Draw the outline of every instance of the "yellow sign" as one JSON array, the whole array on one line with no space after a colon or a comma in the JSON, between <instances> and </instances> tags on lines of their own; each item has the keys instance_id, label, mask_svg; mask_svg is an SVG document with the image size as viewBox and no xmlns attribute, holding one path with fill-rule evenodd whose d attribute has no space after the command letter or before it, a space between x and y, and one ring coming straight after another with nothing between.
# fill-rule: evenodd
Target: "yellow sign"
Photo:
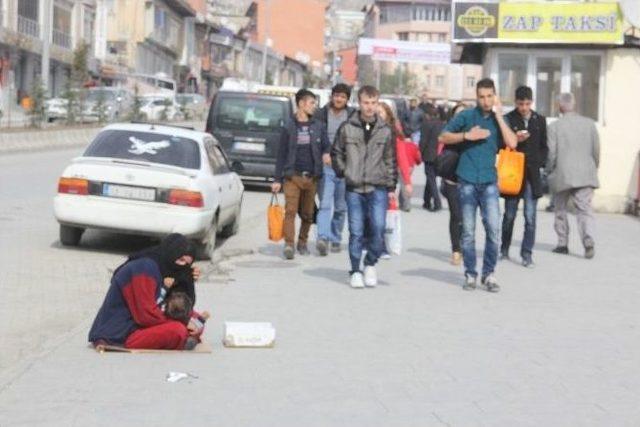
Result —
<instances>
[{"instance_id":1,"label":"yellow sign","mask_svg":"<svg viewBox=\"0 0 640 427\"><path fill-rule=\"evenodd\" d=\"M485 3L484 2L455 2L454 40L458 42L473 41L489 41L502 42L616 44L623 44L623 19L617 2L601 3L517 2Z\"/></svg>"}]
</instances>

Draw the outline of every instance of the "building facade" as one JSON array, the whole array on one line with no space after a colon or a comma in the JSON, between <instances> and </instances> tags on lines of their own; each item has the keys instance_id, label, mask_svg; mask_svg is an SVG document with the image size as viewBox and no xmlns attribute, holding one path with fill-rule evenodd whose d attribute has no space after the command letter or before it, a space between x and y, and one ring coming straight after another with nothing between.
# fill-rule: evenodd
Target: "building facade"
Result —
<instances>
[{"instance_id":1,"label":"building facade","mask_svg":"<svg viewBox=\"0 0 640 427\"><path fill-rule=\"evenodd\" d=\"M249 9L252 16L246 33L252 42L262 45L266 44L275 51L306 65L310 69L319 75L324 73L325 35L325 12L327 5L326 0L256 0Z\"/></svg>"},{"instance_id":2,"label":"building facade","mask_svg":"<svg viewBox=\"0 0 640 427\"><path fill-rule=\"evenodd\" d=\"M571 92L576 99L576 111L595 120L600 139L599 189L595 191L594 206L598 211L621 212L637 208L640 197L640 141L636 136L640 130L640 122L628 119L635 114L634 96L640 92L640 33L625 21L617 2L580 2L551 4L547 2L532 0L524 8L522 3L506 1L491 7L478 1L476 12L482 8L486 17L494 17L483 21L495 24L478 38L476 28L456 25L456 40L464 49L462 57L464 61L481 65L485 74L493 78L507 110L513 107L514 90L521 84L533 88L534 109L547 117L549 124L559 117L557 98L560 93ZM535 23L531 26L511 26L511 22ZM459 10L456 15L464 15L466 10ZM516 16L517 21L502 18ZM467 22L463 17L460 22Z\"/></svg>"},{"instance_id":3,"label":"building facade","mask_svg":"<svg viewBox=\"0 0 640 427\"><path fill-rule=\"evenodd\" d=\"M365 14L364 37L405 41L419 43L451 43L451 0L415 0L411 1L393 0L380 0L364 8ZM417 92L411 95L423 95L436 100L459 100L470 101L475 99L475 83L482 77L482 68L477 66L453 64L447 65L409 64L405 66L389 62L375 63L369 57L360 56L359 61L359 80L375 81L377 74L393 75L400 71L406 72L414 81Z\"/></svg>"},{"instance_id":4,"label":"building facade","mask_svg":"<svg viewBox=\"0 0 640 427\"><path fill-rule=\"evenodd\" d=\"M48 96L58 96L64 91L70 72L74 49L82 42L89 44L88 63L90 72L97 73L98 69L95 54L96 11L97 1L91 0L0 0L0 109L14 108L26 97L30 96L37 81L43 81Z\"/></svg>"}]
</instances>

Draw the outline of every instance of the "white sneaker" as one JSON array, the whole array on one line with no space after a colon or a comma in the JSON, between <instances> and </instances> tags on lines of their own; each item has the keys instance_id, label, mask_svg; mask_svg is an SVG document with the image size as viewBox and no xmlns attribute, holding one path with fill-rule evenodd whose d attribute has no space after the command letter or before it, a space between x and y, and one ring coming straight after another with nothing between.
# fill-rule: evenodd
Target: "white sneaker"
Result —
<instances>
[{"instance_id":1,"label":"white sneaker","mask_svg":"<svg viewBox=\"0 0 640 427\"><path fill-rule=\"evenodd\" d=\"M356 272L351 275L350 282L350 284L352 288L364 288L365 284L363 280L363 276L361 272Z\"/></svg>"},{"instance_id":2,"label":"white sneaker","mask_svg":"<svg viewBox=\"0 0 640 427\"><path fill-rule=\"evenodd\" d=\"M367 266L364 270L364 282L366 286L370 287L374 287L376 286L378 281L377 277L377 273L375 267L373 266Z\"/></svg>"}]
</instances>

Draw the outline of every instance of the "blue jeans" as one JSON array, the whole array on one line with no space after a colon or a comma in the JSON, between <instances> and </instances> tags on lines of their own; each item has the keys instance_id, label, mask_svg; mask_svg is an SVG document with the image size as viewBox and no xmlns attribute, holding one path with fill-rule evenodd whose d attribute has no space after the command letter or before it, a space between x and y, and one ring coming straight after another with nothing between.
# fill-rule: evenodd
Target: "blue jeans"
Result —
<instances>
[{"instance_id":1,"label":"blue jeans","mask_svg":"<svg viewBox=\"0 0 640 427\"><path fill-rule=\"evenodd\" d=\"M348 191L346 199L348 210L349 230L350 234L349 241L349 252L351 264L351 273L360 271L360 264L366 239L367 254L364 261L364 266L372 266L376 264L383 250L384 244L383 236L385 227L388 198L388 192L386 188L380 187L369 193L364 194Z\"/></svg>"},{"instance_id":2,"label":"blue jeans","mask_svg":"<svg viewBox=\"0 0 640 427\"><path fill-rule=\"evenodd\" d=\"M320 200L320 204L317 219L318 240L325 240L334 243L340 243L345 222L347 209L346 198L346 189L345 180L337 177L332 167L328 166L324 166L323 177L318 191Z\"/></svg>"},{"instance_id":3,"label":"blue jeans","mask_svg":"<svg viewBox=\"0 0 640 427\"><path fill-rule=\"evenodd\" d=\"M530 183L526 182L523 196L524 202L524 209L525 229L520 254L523 259L530 260L532 256L532 252L535 242L537 200L533 196L532 189ZM502 224L502 238L501 253L508 254L512 238L514 222L517 214L520 197L509 197L505 199L505 211Z\"/></svg>"},{"instance_id":4,"label":"blue jeans","mask_svg":"<svg viewBox=\"0 0 640 427\"><path fill-rule=\"evenodd\" d=\"M462 216L462 237L461 241L465 272L467 276L477 277L476 264L475 232L476 218L476 213L479 207L486 235L482 273L483 278L494 272L497 261L500 233L500 222L499 191L495 183L485 184L473 184L460 179L459 194Z\"/></svg>"}]
</instances>

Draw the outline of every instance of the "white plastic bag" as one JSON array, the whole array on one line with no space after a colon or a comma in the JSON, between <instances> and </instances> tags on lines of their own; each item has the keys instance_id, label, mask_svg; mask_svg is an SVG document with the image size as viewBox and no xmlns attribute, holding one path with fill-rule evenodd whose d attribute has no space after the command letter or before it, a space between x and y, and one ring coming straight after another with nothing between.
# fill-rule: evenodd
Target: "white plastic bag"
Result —
<instances>
[{"instance_id":1,"label":"white plastic bag","mask_svg":"<svg viewBox=\"0 0 640 427\"><path fill-rule=\"evenodd\" d=\"M385 238L387 249L390 254L399 255L401 254L402 246L401 217L399 209L388 209L386 215Z\"/></svg>"}]
</instances>

